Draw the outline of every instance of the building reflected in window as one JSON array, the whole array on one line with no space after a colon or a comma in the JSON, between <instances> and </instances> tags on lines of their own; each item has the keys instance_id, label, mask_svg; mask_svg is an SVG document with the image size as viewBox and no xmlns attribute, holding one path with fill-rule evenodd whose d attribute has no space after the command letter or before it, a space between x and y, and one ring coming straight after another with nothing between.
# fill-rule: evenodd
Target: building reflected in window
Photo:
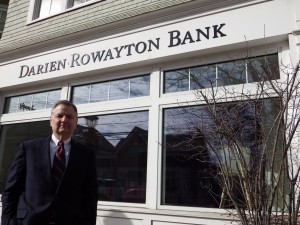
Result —
<instances>
[{"instance_id":1,"label":"building reflected in window","mask_svg":"<svg viewBox=\"0 0 300 225\"><path fill-rule=\"evenodd\" d=\"M263 144L268 147L269 143L263 143L263 137L273 125L274 117L279 103L277 98L271 98L260 101L248 102L235 102L215 105L215 114L210 114L209 107L204 105L184 107L168 108L164 109L163 114L163 124L164 132L163 136L162 165L162 189L161 204L166 205L188 206L195 207L232 208L233 206L223 188L225 184L230 186L233 191L230 198L235 200L239 204L245 204L244 199L244 195L238 174L239 170L240 159L234 155L234 148L238 146L239 152L249 174L253 174L263 164L258 164L261 157ZM220 169L224 169L225 166L228 173L227 182L221 176ZM222 122L223 129L219 128ZM226 133L231 137L225 136Z\"/></svg>"},{"instance_id":2,"label":"building reflected in window","mask_svg":"<svg viewBox=\"0 0 300 225\"><path fill-rule=\"evenodd\" d=\"M124 202L145 203L146 199L146 183L147 161L148 131L148 111L137 112L96 116L91 116L79 118L78 126L74 134L74 138L93 149L96 155L96 159L98 178L98 199L102 201L115 201Z\"/></svg>"}]
</instances>

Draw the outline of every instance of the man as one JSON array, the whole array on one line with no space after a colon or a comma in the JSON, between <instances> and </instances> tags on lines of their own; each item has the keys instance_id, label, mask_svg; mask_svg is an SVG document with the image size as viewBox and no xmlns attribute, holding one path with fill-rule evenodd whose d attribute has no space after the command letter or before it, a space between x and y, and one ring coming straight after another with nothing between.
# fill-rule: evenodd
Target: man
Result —
<instances>
[{"instance_id":1,"label":"man","mask_svg":"<svg viewBox=\"0 0 300 225\"><path fill-rule=\"evenodd\" d=\"M96 225L97 197L97 181L94 155L92 151L71 138L72 134L76 127L78 122L76 106L67 100L63 100L56 103L52 109L50 119L50 125L52 129L52 136L44 138L22 142L17 150L16 155L9 172L5 189L2 195L2 225Z\"/></svg>"}]
</instances>

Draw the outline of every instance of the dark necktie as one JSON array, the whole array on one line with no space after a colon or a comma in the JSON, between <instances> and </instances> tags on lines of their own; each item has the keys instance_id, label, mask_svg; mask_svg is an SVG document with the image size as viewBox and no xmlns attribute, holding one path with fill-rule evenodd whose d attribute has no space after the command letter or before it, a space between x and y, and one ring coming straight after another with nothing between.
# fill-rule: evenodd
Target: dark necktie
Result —
<instances>
[{"instance_id":1,"label":"dark necktie","mask_svg":"<svg viewBox=\"0 0 300 225\"><path fill-rule=\"evenodd\" d=\"M56 185L57 187L63 175L65 168L65 155L64 142L60 141L58 143L58 147L55 153L53 162L52 173L54 181Z\"/></svg>"}]
</instances>

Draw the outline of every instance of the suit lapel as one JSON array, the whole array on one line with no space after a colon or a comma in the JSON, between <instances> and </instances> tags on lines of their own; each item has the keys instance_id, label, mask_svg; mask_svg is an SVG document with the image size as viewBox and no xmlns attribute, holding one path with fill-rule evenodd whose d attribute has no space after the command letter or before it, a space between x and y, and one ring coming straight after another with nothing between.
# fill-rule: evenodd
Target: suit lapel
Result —
<instances>
[{"instance_id":1,"label":"suit lapel","mask_svg":"<svg viewBox=\"0 0 300 225\"><path fill-rule=\"evenodd\" d=\"M51 137L47 137L49 138L45 138L38 149L38 154L40 154L40 158L42 162L42 165L44 165L43 170L43 171L45 175L45 179L48 184L52 187L54 188L54 185L52 177L51 168L50 151L50 143Z\"/></svg>"}]
</instances>

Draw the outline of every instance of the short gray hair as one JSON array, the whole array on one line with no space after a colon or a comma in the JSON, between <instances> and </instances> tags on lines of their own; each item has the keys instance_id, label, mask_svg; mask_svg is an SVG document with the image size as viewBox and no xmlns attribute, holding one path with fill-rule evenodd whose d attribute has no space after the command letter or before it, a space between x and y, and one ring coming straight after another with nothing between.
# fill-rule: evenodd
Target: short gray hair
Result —
<instances>
[{"instance_id":1,"label":"short gray hair","mask_svg":"<svg viewBox=\"0 0 300 225\"><path fill-rule=\"evenodd\" d=\"M54 105L51 110L51 114L52 114L54 109L59 105L71 106L74 110L77 116L78 114L77 107L71 102L67 100L61 100L57 101Z\"/></svg>"}]
</instances>

